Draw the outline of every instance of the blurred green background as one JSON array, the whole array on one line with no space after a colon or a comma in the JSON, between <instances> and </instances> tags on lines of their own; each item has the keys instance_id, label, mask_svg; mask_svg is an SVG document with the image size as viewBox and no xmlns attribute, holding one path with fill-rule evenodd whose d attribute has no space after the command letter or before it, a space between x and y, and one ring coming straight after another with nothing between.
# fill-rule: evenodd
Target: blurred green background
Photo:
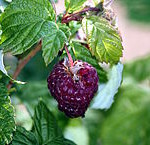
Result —
<instances>
[{"instance_id":1,"label":"blurred green background","mask_svg":"<svg viewBox=\"0 0 150 145\"><path fill-rule=\"evenodd\" d=\"M109 110L93 110L89 109L86 114L86 118L72 119L67 118L64 114L58 111L56 102L50 95L48 91L46 81L45 79L48 75L53 65L57 60L56 58L53 63L47 68L46 68L40 52L28 63L19 76L19 80L29 82L24 86L17 86L19 91L14 92L12 95L12 102L15 106L16 112L16 118L17 124L24 126L28 130L30 130L32 126L32 120L30 116L32 116L34 112L34 107L37 105L38 101L41 97L56 117L59 125L63 131L66 137L72 140L79 145L150 145L150 76L150 46L148 41L146 45L144 41L150 39L150 0L119 0L114 3L115 10L119 16L119 23L123 37L130 37L124 41L125 48L123 61L124 65L123 80L122 85L118 93L115 97L115 101L112 106ZM130 41L137 39L138 34L140 38L141 30L147 36L143 37L141 35L141 39L135 43L131 43L127 40L131 39ZM128 28L130 24L135 28L136 26L137 30L132 32L132 39L131 37ZM7 61L5 59L5 63L8 67L8 65L15 67L14 63L10 64L11 60ZM138 43L144 43L140 49ZM12 58L13 62L17 62L13 56ZM58 2L58 7L62 7ZM13 69L9 72L12 73Z\"/></svg>"}]
</instances>

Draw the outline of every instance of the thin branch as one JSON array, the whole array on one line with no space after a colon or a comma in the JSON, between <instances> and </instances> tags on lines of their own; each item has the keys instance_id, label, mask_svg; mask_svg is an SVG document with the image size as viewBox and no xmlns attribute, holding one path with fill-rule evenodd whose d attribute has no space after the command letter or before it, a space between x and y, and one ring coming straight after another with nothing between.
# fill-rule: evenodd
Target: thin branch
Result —
<instances>
[{"instance_id":1,"label":"thin branch","mask_svg":"<svg viewBox=\"0 0 150 145\"><path fill-rule=\"evenodd\" d=\"M101 11L100 8L92 7L87 7L82 10L78 12L68 15L69 16L64 15L61 22L64 23L69 23L69 22L74 20L75 21L81 21L83 18L83 16L81 16L87 12L91 11L92 12L97 12Z\"/></svg>"},{"instance_id":2,"label":"thin branch","mask_svg":"<svg viewBox=\"0 0 150 145\"><path fill-rule=\"evenodd\" d=\"M19 75L21 71L24 67L29 61L30 59L36 55L36 53L40 51L42 47L42 41L40 41L36 47L36 48L31 51L24 59L19 61L19 64L16 69L14 73L12 78L15 79L16 79L18 75ZM8 89L9 90L12 86L13 82L11 81L10 81L7 87Z\"/></svg>"}]
</instances>

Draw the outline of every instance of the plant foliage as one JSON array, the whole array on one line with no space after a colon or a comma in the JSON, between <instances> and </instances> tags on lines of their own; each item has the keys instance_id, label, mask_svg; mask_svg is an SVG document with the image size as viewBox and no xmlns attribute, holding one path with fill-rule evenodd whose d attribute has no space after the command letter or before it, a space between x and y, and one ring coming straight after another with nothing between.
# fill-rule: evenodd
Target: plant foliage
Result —
<instances>
[{"instance_id":1,"label":"plant foliage","mask_svg":"<svg viewBox=\"0 0 150 145\"><path fill-rule=\"evenodd\" d=\"M95 16L90 16L92 17L83 19L82 26L85 33L87 37L89 46L90 46L90 50L92 54L93 55L101 62L106 62L106 63L110 62L111 63L117 63L122 55L122 48L121 39L119 34L117 30L116 30L110 25L108 21L103 18L102 18Z\"/></svg>"},{"instance_id":2,"label":"plant foliage","mask_svg":"<svg viewBox=\"0 0 150 145\"><path fill-rule=\"evenodd\" d=\"M12 140L13 132L14 130L15 132L15 126L14 113L14 109L12 105L11 104L10 97L8 95L7 90L3 84L1 82L0 85L0 144L7 144Z\"/></svg>"},{"instance_id":3,"label":"plant foliage","mask_svg":"<svg viewBox=\"0 0 150 145\"><path fill-rule=\"evenodd\" d=\"M64 129L69 120L70 119L66 118L55 109L51 112L52 109L55 108L56 103L49 94L46 84L46 79L44 74L44 82L41 73L38 80L29 82L28 84L14 80L18 76L17 73L21 71L26 64L35 54L38 45L43 54L40 58L41 52L39 52L37 62L30 62L32 67L25 67L26 71L24 69L22 75L29 76L31 71L33 73L33 67L35 70L34 72L45 72L47 66L49 65L50 71L53 65L69 51L74 59L79 59L88 62L94 67L95 67L99 76L99 90L94 99L92 104L92 108L101 109L107 109L111 106L113 99L121 84L123 67L120 61L120 57L122 57L122 50L123 50L121 37L117 27L111 25L111 23L105 18L101 16L105 11L104 1L100 1L94 0L96 6L92 7L86 4L87 0L65 0L65 13L57 15L55 8L55 4L53 0L15 0L8 2L0 0L0 70L0 144L23 145L76 145L73 142L65 138L54 116L52 112L55 112ZM14 109L11 103L11 99L15 107L23 103L30 114L33 121L33 128L29 131L15 123L14 116ZM7 53L9 56L14 55L18 60L18 66L12 77L10 77L9 72L10 66L6 66L3 58ZM9 91L7 90L4 84L8 84ZM42 56L46 66L44 66L42 62ZM81 35L80 31L82 26L83 31ZM10 100L9 93L13 96ZM36 74L33 74L28 78L33 78L31 77ZM106 87L101 88L102 84ZM24 86L20 86L20 84L25 84ZM106 66L102 64L107 63Z\"/></svg>"},{"instance_id":4,"label":"plant foliage","mask_svg":"<svg viewBox=\"0 0 150 145\"><path fill-rule=\"evenodd\" d=\"M35 109L35 114L33 120L33 132L25 130L25 129L21 127L17 127L17 129L13 138L12 145L42 145L40 144L49 145L70 145L75 145L74 143L64 138L61 131L58 126L55 118L48 108L47 107L42 101L40 101Z\"/></svg>"}]
</instances>

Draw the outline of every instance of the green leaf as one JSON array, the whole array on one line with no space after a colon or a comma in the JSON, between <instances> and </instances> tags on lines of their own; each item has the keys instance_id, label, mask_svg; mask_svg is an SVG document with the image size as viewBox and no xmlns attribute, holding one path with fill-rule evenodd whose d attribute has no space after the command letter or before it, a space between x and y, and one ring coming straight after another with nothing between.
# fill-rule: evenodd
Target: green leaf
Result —
<instances>
[{"instance_id":1,"label":"green leaf","mask_svg":"<svg viewBox=\"0 0 150 145\"><path fill-rule=\"evenodd\" d=\"M72 36L75 36L77 32L81 27L81 26L80 22L75 21L71 21L70 23L69 21L69 26L71 33Z\"/></svg>"},{"instance_id":2,"label":"green leaf","mask_svg":"<svg viewBox=\"0 0 150 145\"><path fill-rule=\"evenodd\" d=\"M5 10L5 11L0 18L0 20L2 27L2 32L3 30L1 42L0 49L3 49L4 53L9 52L10 52L14 55L20 54L26 51L41 39L42 39L43 47L43 56L45 60L46 64L50 63L55 56L56 56L58 52L63 46L63 45L67 38L64 32L60 29L58 27L53 21L55 21L55 13L51 4L48 0L14 0Z\"/></svg>"},{"instance_id":3,"label":"green leaf","mask_svg":"<svg viewBox=\"0 0 150 145\"><path fill-rule=\"evenodd\" d=\"M95 67L99 76L100 83L101 82L106 82L107 80L106 72L102 69L98 63L98 61L93 57L88 49L82 45L78 43L74 42L71 44L73 44L73 48L76 59L81 60L82 60L89 63L90 64L94 67Z\"/></svg>"},{"instance_id":4,"label":"green leaf","mask_svg":"<svg viewBox=\"0 0 150 145\"><path fill-rule=\"evenodd\" d=\"M32 79L32 81L24 85L19 85L19 88L16 94L15 94L18 99L19 97L19 101L20 99L26 107L29 112L32 118L34 115L34 110L35 108L38 104L39 100L43 99L42 100L47 106L51 111L51 112L55 114L55 118L56 116L58 121L59 119L59 125L63 131L69 120L68 119L63 113L59 111L57 107L57 103L52 96L51 96L47 87L47 83L46 80L40 81L33 81ZM18 120L20 124L20 122L22 120ZM19 115L17 118L19 119ZM26 123L23 124L27 124L27 121ZM13 98L15 99L14 96ZM21 112L20 110L19 112ZM27 97L28 96L30 97Z\"/></svg>"},{"instance_id":5,"label":"green leaf","mask_svg":"<svg viewBox=\"0 0 150 145\"><path fill-rule=\"evenodd\" d=\"M77 145L75 143L67 139L64 139L64 145Z\"/></svg>"},{"instance_id":6,"label":"green leaf","mask_svg":"<svg viewBox=\"0 0 150 145\"><path fill-rule=\"evenodd\" d=\"M8 96L7 90L5 86L1 83L0 84L0 97L3 97Z\"/></svg>"},{"instance_id":7,"label":"green leaf","mask_svg":"<svg viewBox=\"0 0 150 145\"><path fill-rule=\"evenodd\" d=\"M34 123L33 126L34 124L34 132L36 136L38 139L39 144L43 144L47 145L49 144L54 145L58 144L56 145L63 145L63 138L62 134L57 125L57 123L55 118L48 108L47 107L41 100L35 110L35 114L33 119Z\"/></svg>"},{"instance_id":8,"label":"green leaf","mask_svg":"<svg viewBox=\"0 0 150 145\"><path fill-rule=\"evenodd\" d=\"M131 0L121 0L119 1L125 5L127 9L127 13L129 17L133 22L134 19L134 21L142 23L140 22L148 23L149 25L150 21L150 16L149 18L150 13L149 8L150 10L150 1L148 0L144 0L140 1L140 0L139 1L135 0L129 1Z\"/></svg>"},{"instance_id":9,"label":"green leaf","mask_svg":"<svg viewBox=\"0 0 150 145\"><path fill-rule=\"evenodd\" d=\"M101 1L105 1L103 0L93 0L95 6L98 5Z\"/></svg>"},{"instance_id":10,"label":"green leaf","mask_svg":"<svg viewBox=\"0 0 150 145\"><path fill-rule=\"evenodd\" d=\"M68 12L72 12L80 9L82 6L87 0L65 0L65 5L67 13Z\"/></svg>"},{"instance_id":11,"label":"green leaf","mask_svg":"<svg viewBox=\"0 0 150 145\"><path fill-rule=\"evenodd\" d=\"M14 109L12 105L11 104L10 98L7 93L7 89L5 88L3 84L0 83L0 144L2 145L10 143L11 139L12 141L13 131L15 131L15 126L14 113Z\"/></svg>"},{"instance_id":12,"label":"green leaf","mask_svg":"<svg viewBox=\"0 0 150 145\"><path fill-rule=\"evenodd\" d=\"M46 30L50 32L45 37L43 40L43 55L46 65L47 65L58 55L59 49L60 51L63 47L65 42L67 42L67 36L69 36L68 31L64 32L62 31L67 29L66 28L65 26L60 27L60 30L57 25L51 22L49 22L49 24L45 27L45 31ZM49 28L51 28L51 31L49 31Z\"/></svg>"},{"instance_id":13,"label":"green leaf","mask_svg":"<svg viewBox=\"0 0 150 145\"><path fill-rule=\"evenodd\" d=\"M109 79L107 83L105 84L99 84L99 86L98 91L96 95L93 99L91 106L91 108L96 109L109 109L112 104L113 103L115 94L117 93L119 88L121 84L122 78L123 65L119 63L116 65L114 65L109 73L109 78L107 79Z\"/></svg>"},{"instance_id":14,"label":"green leaf","mask_svg":"<svg viewBox=\"0 0 150 145\"><path fill-rule=\"evenodd\" d=\"M60 137L57 137L52 140L47 141L45 144L46 145L64 145L63 138L59 136Z\"/></svg>"},{"instance_id":15,"label":"green leaf","mask_svg":"<svg viewBox=\"0 0 150 145\"><path fill-rule=\"evenodd\" d=\"M84 18L82 22L82 27L86 35L88 41L89 47L90 45L90 50L93 56L95 56L100 62L113 63L117 63L122 55L122 50L123 48L121 43L121 39L119 34L116 29L111 26L108 21L103 18L96 16L92 16L89 18Z\"/></svg>"},{"instance_id":16,"label":"green leaf","mask_svg":"<svg viewBox=\"0 0 150 145\"><path fill-rule=\"evenodd\" d=\"M124 76L126 77L130 77L136 80L137 81L142 81L148 79L150 79L150 66L149 68L150 60L150 56L147 56L149 57L139 59L133 62L127 63L125 64L124 71Z\"/></svg>"},{"instance_id":17,"label":"green leaf","mask_svg":"<svg viewBox=\"0 0 150 145\"><path fill-rule=\"evenodd\" d=\"M57 124L55 117L53 115L48 109L45 104L44 104L41 100L35 110L35 114L33 120L33 132L26 131L25 129L21 127L17 127L17 129L15 133L13 138L12 145L42 145L40 144L49 145L75 145L73 142L68 140L63 137L62 133L58 127Z\"/></svg>"},{"instance_id":18,"label":"green leaf","mask_svg":"<svg viewBox=\"0 0 150 145\"><path fill-rule=\"evenodd\" d=\"M21 127L17 127L16 131L14 135L13 140L11 144L12 145L38 145L38 143L33 133L26 130L25 128Z\"/></svg>"},{"instance_id":19,"label":"green leaf","mask_svg":"<svg viewBox=\"0 0 150 145\"><path fill-rule=\"evenodd\" d=\"M69 39L71 35L70 28L64 24L58 23L58 26L61 31L65 33L66 37Z\"/></svg>"},{"instance_id":20,"label":"green leaf","mask_svg":"<svg viewBox=\"0 0 150 145\"><path fill-rule=\"evenodd\" d=\"M102 125L101 133L100 133L102 144L107 145L136 145L148 145L150 142L150 137L149 139L150 133L150 127L149 123L150 117L150 109L149 105L150 103L150 90L142 87L133 83L134 84L124 85L117 96L116 95L117 100L114 106L107 117Z\"/></svg>"}]
</instances>

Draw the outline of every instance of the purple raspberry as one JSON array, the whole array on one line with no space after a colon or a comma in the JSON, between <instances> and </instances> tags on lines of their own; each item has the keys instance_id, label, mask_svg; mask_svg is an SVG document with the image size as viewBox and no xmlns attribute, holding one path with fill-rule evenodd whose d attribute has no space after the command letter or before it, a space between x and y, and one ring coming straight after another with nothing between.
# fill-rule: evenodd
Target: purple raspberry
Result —
<instances>
[{"instance_id":1,"label":"purple raspberry","mask_svg":"<svg viewBox=\"0 0 150 145\"><path fill-rule=\"evenodd\" d=\"M98 89L98 77L96 69L89 64L85 62L79 61L79 60L74 62L73 66L70 67L69 63L67 59L64 60L64 59L55 65L47 80L48 82L48 87L50 91L52 96L57 100L58 104L58 108L68 116L68 117L73 118L80 117L80 116L84 117L85 112L87 109L91 101Z\"/></svg>"}]
</instances>

